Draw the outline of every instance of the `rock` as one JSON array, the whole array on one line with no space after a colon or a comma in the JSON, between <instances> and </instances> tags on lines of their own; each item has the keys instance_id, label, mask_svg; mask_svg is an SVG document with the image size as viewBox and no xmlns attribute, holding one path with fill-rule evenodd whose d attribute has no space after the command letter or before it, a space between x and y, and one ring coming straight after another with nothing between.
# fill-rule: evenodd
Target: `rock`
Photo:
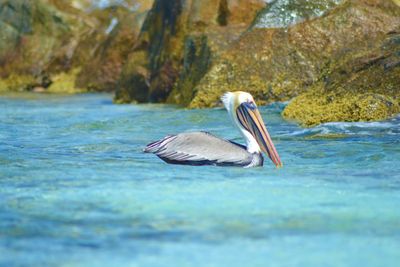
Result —
<instances>
[{"instance_id":1,"label":"rock","mask_svg":"<svg viewBox=\"0 0 400 267\"><path fill-rule=\"evenodd\" d=\"M257 12L266 5L262 0L218 0L196 1L189 0L179 1L156 0L145 21L137 44L133 52L129 56L126 64L123 69L115 100L120 103L136 101L143 102L163 102L167 100L173 103L186 104L191 100L194 94L193 87L205 74L213 58L233 40L237 38L249 25Z\"/></svg>"},{"instance_id":2,"label":"rock","mask_svg":"<svg viewBox=\"0 0 400 267\"><path fill-rule=\"evenodd\" d=\"M65 83L74 87L68 89L58 84L56 91L53 86L49 91L58 92L63 88L69 92L88 90L114 90L125 58L133 46L141 26L140 21L144 20L144 10L150 6L152 1L135 1L135 3L125 3L123 7L116 2L106 9L95 8L94 1L82 0L73 1L55 0L42 0L34 1L22 0L16 1L0 0L0 72L0 79L6 80L2 84L9 84L9 75L14 81L17 76L25 77L31 75L31 80L35 80L35 84L26 84L19 88L29 89L38 86L47 89L52 82L59 83L60 78L70 81L74 80L77 84ZM11 87L7 90L14 90L16 87ZM77 68L83 73L76 73ZM139 26L134 27L137 21Z\"/></svg>"},{"instance_id":3,"label":"rock","mask_svg":"<svg viewBox=\"0 0 400 267\"><path fill-rule=\"evenodd\" d=\"M1 18L2 22L11 26L16 33L15 46L16 44L15 52L11 57L8 50L3 52L9 56L1 58L3 70L6 64L14 72L25 72L33 74L39 74L49 66L63 52L67 54L75 48L81 34L85 33L92 21L79 11L74 9L63 1L57 0L48 1L44 0L34 1L10 1L4 0L0 6Z\"/></svg>"},{"instance_id":4,"label":"rock","mask_svg":"<svg viewBox=\"0 0 400 267\"><path fill-rule=\"evenodd\" d=\"M31 75L20 75L12 74L7 77L8 78L0 79L0 92L5 92L9 91L18 92L27 91L34 87L38 84L38 81Z\"/></svg>"},{"instance_id":5,"label":"rock","mask_svg":"<svg viewBox=\"0 0 400 267\"><path fill-rule=\"evenodd\" d=\"M86 88L81 88L77 87L76 83L77 77L80 72L80 68L76 68L66 72L61 72L53 76L51 85L47 88L46 92L51 93L66 93L70 94L77 93L81 93L87 91Z\"/></svg>"},{"instance_id":6,"label":"rock","mask_svg":"<svg viewBox=\"0 0 400 267\"><path fill-rule=\"evenodd\" d=\"M26 84L19 86L19 90L22 88L29 89L33 86L41 86L46 87L50 84L46 81L50 74L69 69L76 48L79 42L81 36L85 34L87 30L94 26L93 21L80 11L67 4L67 2L59 0L42 0L34 1L22 0L18 1L2 0L0 3L0 34L2 37L0 40L0 79L6 84L18 77L17 81L25 81ZM15 90L15 86L10 86L7 90ZM45 84L39 84L42 80Z\"/></svg>"},{"instance_id":7,"label":"rock","mask_svg":"<svg viewBox=\"0 0 400 267\"><path fill-rule=\"evenodd\" d=\"M121 79L116 95L116 102L123 102L140 101L138 102L156 101L156 98L165 98L173 83L176 78L176 71L178 63L173 59L180 48L177 34L178 22L181 18L182 5L181 1L168 1L156 0L153 6L145 20L137 46L132 53L129 54L127 62L122 72Z\"/></svg>"},{"instance_id":8,"label":"rock","mask_svg":"<svg viewBox=\"0 0 400 267\"><path fill-rule=\"evenodd\" d=\"M285 117L298 120L307 125L314 125L318 123L335 120L371 120L375 116L379 120L397 111L399 75L398 70L398 36L400 21L400 9L392 1L376 0L347 0L323 16L283 29L253 29L245 34L225 52L194 89L198 92L189 105L193 108L219 106L219 98L225 91L240 90L250 91L261 104L277 101L287 101L300 95L288 105L284 113ZM364 105L356 107L357 114L344 113L340 116L337 112L345 106L348 107L361 101ZM371 102L380 107L373 112L368 107L375 106L366 104ZM331 96L336 100L330 102ZM311 103L315 103L311 109ZM393 103L388 105L383 103ZM317 114L322 114L317 118Z\"/></svg>"},{"instance_id":9,"label":"rock","mask_svg":"<svg viewBox=\"0 0 400 267\"><path fill-rule=\"evenodd\" d=\"M398 102L392 98L387 96L376 94L336 94L328 95L320 91L316 91L303 94L293 100L283 113L284 117L290 120L294 120L301 123L304 127L311 127L325 122L340 121L354 122L355 121L373 121L387 119L400 111Z\"/></svg>"},{"instance_id":10,"label":"rock","mask_svg":"<svg viewBox=\"0 0 400 267\"><path fill-rule=\"evenodd\" d=\"M399 91L400 77L400 26L397 32L389 32L385 38L377 43L381 45L374 49L364 51L352 57L345 57L334 64L323 75L320 82L315 84L312 89L292 100L283 112L284 117L289 119L298 121L305 126L311 126L326 122L335 121L363 121L382 120L390 117L400 112L400 95Z\"/></svg>"},{"instance_id":11,"label":"rock","mask_svg":"<svg viewBox=\"0 0 400 267\"><path fill-rule=\"evenodd\" d=\"M193 108L212 107L220 105L220 97L225 91L239 90L250 91L261 105L277 101L290 101L283 113L284 118L298 121L306 126L337 120L352 121L384 119L399 111L400 57L400 5L398 0L277 0L267 5L265 0L184 0L176 1L162 0L108 1L107 7L102 6L105 2L86 0L65 1L61 0L14 1L0 0L0 90L50 92L112 91L116 88L115 103L140 102L163 102L179 104Z\"/></svg>"},{"instance_id":12,"label":"rock","mask_svg":"<svg viewBox=\"0 0 400 267\"><path fill-rule=\"evenodd\" d=\"M121 77L119 81L118 86L114 100L115 102L120 104L140 101L141 102L146 102L148 98L148 94L150 85L149 81L150 77L150 71L146 68L148 61L148 59L146 51L138 51L129 54L126 62L122 70Z\"/></svg>"},{"instance_id":13,"label":"rock","mask_svg":"<svg viewBox=\"0 0 400 267\"><path fill-rule=\"evenodd\" d=\"M103 39L99 40L90 58L82 64L82 71L79 75L77 81L77 86L87 88L92 91L115 91L120 78L123 66L125 63L129 54L136 43L144 20L148 10L145 8L150 8L149 4L153 1L142 1L146 3L141 5L139 10L130 11L129 9L119 6L97 11L96 17L106 17L103 19L108 26L104 31L105 35ZM83 51L88 50L83 48Z\"/></svg>"},{"instance_id":14,"label":"rock","mask_svg":"<svg viewBox=\"0 0 400 267\"><path fill-rule=\"evenodd\" d=\"M258 28L276 28L287 27L301 22L307 20L321 16L334 7L343 2L343 0L279 0L275 1L271 1L270 5L261 11L258 15L254 23L253 27Z\"/></svg>"},{"instance_id":15,"label":"rock","mask_svg":"<svg viewBox=\"0 0 400 267\"><path fill-rule=\"evenodd\" d=\"M199 36L192 36L186 37L183 60L183 67L179 76L179 78L174 87L172 92L168 97L167 102L171 103L188 104L193 98L195 94L194 87L203 77L207 72L210 67L212 59L212 51L209 45L207 35L201 35Z\"/></svg>"}]
</instances>

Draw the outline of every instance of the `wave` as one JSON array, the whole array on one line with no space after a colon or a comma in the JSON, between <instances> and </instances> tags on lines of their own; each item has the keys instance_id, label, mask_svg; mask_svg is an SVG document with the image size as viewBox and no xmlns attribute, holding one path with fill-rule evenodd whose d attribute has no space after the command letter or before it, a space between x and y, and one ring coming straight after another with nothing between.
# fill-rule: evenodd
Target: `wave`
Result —
<instances>
[{"instance_id":1,"label":"wave","mask_svg":"<svg viewBox=\"0 0 400 267\"><path fill-rule=\"evenodd\" d=\"M383 135L400 135L400 115L399 115L391 119L383 121L365 122L331 122L322 124L315 127L305 129L301 129L293 131L289 133L283 134L282 136L292 137L296 137L327 136L325 137L334 136L340 137L355 136L360 136Z\"/></svg>"}]
</instances>

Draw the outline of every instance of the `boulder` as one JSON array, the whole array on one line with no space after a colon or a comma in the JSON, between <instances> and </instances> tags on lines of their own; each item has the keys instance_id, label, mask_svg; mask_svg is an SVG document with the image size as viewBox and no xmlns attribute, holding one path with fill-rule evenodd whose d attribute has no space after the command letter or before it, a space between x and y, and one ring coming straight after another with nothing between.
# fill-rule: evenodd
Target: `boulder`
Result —
<instances>
[{"instance_id":1,"label":"boulder","mask_svg":"<svg viewBox=\"0 0 400 267\"><path fill-rule=\"evenodd\" d=\"M214 0L198 1L190 0L178 1L156 0L145 21L136 45L123 68L115 100L120 103L136 101L141 102L167 102L186 104L192 99L194 94L193 87L207 72L213 58L233 40L237 39L242 32L248 27L257 12L266 5L262 0Z\"/></svg>"},{"instance_id":2,"label":"boulder","mask_svg":"<svg viewBox=\"0 0 400 267\"><path fill-rule=\"evenodd\" d=\"M77 78L77 86L87 88L92 91L115 91L121 75L122 69L126 62L127 58L137 41L140 31L148 10L150 9L152 1L147 0L134 2L141 5L134 9L123 6L113 6L103 9L95 11L89 14L101 20L103 25L108 25L103 30L103 34L97 42L93 51L88 59L81 64L82 69ZM93 35L83 42L90 45ZM81 51L87 51L88 49L84 47Z\"/></svg>"},{"instance_id":3,"label":"boulder","mask_svg":"<svg viewBox=\"0 0 400 267\"><path fill-rule=\"evenodd\" d=\"M196 87L197 94L189 105L193 108L219 106L219 98L225 91L242 90L251 92L261 104L277 101L287 101L297 96L288 106L283 114L287 118L298 120L306 125L313 125L323 122L337 120L372 120L375 116L362 114L376 114L375 119L382 119L397 111L398 86L400 79L397 55L399 50L397 45L400 20L400 8L390 1L380 0L347 0L321 17L309 20L287 28L261 29L255 28L247 32L222 55ZM358 107L359 115L329 116L333 108L342 109L338 106L360 101L364 104ZM368 112L367 103L376 103L380 112ZM314 119L306 119L307 113ZM328 101L334 95L333 102ZM311 107L311 102L316 104ZM317 97L323 97L326 101ZM316 114L320 114L318 120Z\"/></svg>"},{"instance_id":4,"label":"boulder","mask_svg":"<svg viewBox=\"0 0 400 267\"><path fill-rule=\"evenodd\" d=\"M321 81L315 84L306 93L302 94L289 103L283 112L283 116L288 119L297 121L306 126L313 126L321 123L333 121L369 121L382 120L390 117L400 112L400 26L396 31L390 32L381 40L378 41L379 46L374 49L362 51L356 55L349 57L345 57L331 65L321 77Z\"/></svg>"},{"instance_id":5,"label":"boulder","mask_svg":"<svg viewBox=\"0 0 400 267\"><path fill-rule=\"evenodd\" d=\"M67 4L67 2L59 0L40 0L36 1L20 0L18 1L0 0L0 33L1 37L0 42L0 77L2 86L7 86L10 84L16 84L10 81L18 81L19 87L12 86L2 89L13 90L25 90L37 86L43 86L47 87L49 84L49 77L51 73L62 71L70 69L73 56L81 36L85 34L88 29L95 26L95 22L80 11Z\"/></svg>"},{"instance_id":6,"label":"boulder","mask_svg":"<svg viewBox=\"0 0 400 267\"><path fill-rule=\"evenodd\" d=\"M34 88L43 88L39 91L58 92L65 90L69 92L81 92L85 90L114 90L127 54L133 46L145 15L145 11L151 7L151 1L135 1L131 3L121 3L117 1L104 9L97 8L94 1L84 0L69 1L59 0L39 0L35 1L23 0L14 1L8 0L0 0L0 63L0 90L30 90ZM67 89L65 85L69 85L72 87Z\"/></svg>"}]
</instances>

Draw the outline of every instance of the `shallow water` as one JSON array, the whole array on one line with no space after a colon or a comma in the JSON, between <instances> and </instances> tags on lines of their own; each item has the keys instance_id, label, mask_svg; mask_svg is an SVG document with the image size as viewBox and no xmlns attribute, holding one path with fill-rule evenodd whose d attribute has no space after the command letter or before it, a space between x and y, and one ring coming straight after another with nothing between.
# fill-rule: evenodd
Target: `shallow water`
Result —
<instances>
[{"instance_id":1,"label":"shallow water","mask_svg":"<svg viewBox=\"0 0 400 267\"><path fill-rule=\"evenodd\" d=\"M309 129L302 129L295 124L284 121L279 115L284 105L278 104L260 108L285 167L277 171L268 160L263 168L250 169L211 167L195 167L167 165L155 156L141 153L141 149L148 143L169 134L183 131L206 130L220 136L241 141L238 133L231 125L224 109L186 110L164 105L112 105L110 95L40 96L22 97L0 97L0 266L269 266L398 266L400 259L400 118L374 123L332 123Z\"/></svg>"}]
</instances>

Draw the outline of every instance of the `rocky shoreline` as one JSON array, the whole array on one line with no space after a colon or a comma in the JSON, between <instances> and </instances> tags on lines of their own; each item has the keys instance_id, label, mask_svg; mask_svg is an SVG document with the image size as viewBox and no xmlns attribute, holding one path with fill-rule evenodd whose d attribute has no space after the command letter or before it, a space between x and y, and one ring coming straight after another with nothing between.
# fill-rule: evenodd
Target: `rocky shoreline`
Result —
<instances>
[{"instance_id":1,"label":"rocky shoreline","mask_svg":"<svg viewBox=\"0 0 400 267\"><path fill-rule=\"evenodd\" d=\"M339 0L299 1L283 0L268 4L261 0L215 0L197 1L139 0L133 5L111 5L105 8L88 8L88 1L40 0L36 1L20 0L16 1L4 0L0 2L0 91L28 91L58 93L75 93L91 91L115 92L115 103L146 102L174 103L191 108L214 107L220 105L219 97L224 91L239 90L251 92L261 105L277 101L290 101L283 113L284 118L297 121L306 127L330 121L369 121L386 119L400 112L400 3L396 0ZM288 23L277 28L265 28L265 18L272 19L279 18L276 23ZM288 14L275 14L274 3L283 3ZM289 14L299 16L289 19L285 19Z\"/></svg>"}]
</instances>

